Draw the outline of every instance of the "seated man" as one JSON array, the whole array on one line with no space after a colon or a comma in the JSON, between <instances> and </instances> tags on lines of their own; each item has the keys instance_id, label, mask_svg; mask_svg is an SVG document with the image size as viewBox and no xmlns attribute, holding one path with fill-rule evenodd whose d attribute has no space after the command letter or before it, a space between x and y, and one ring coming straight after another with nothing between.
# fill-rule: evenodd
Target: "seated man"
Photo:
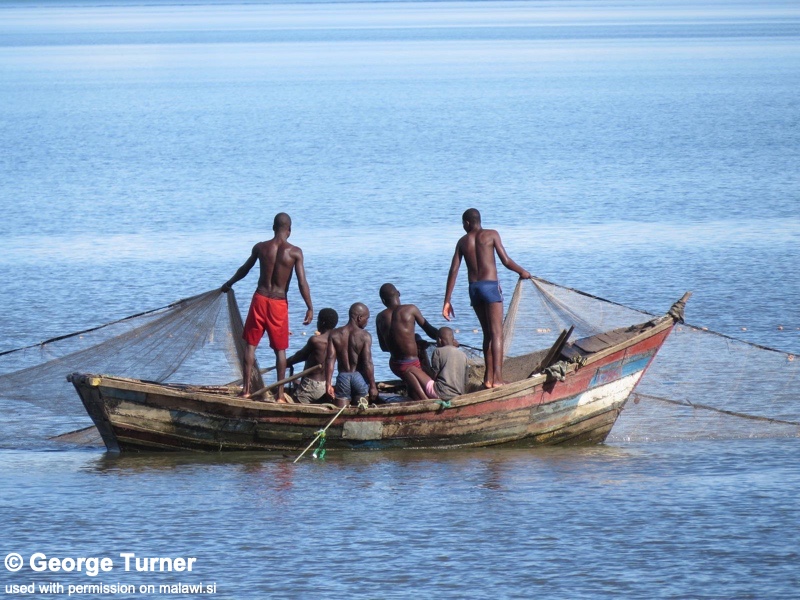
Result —
<instances>
[{"instance_id":1,"label":"seated man","mask_svg":"<svg viewBox=\"0 0 800 600\"><path fill-rule=\"evenodd\" d=\"M354 303L349 310L349 322L344 326L330 331L327 345L325 367L325 378L327 394L335 399L337 405L341 408L363 397L373 401L377 398L378 392L374 376L374 368L371 355L372 337L364 328L369 320L369 310L363 303ZM335 389L332 383L334 365L339 366Z\"/></svg>"},{"instance_id":2,"label":"seated man","mask_svg":"<svg viewBox=\"0 0 800 600\"><path fill-rule=\"evenodd\" d=\"M435 392L433 379L423 368L419 358L418 344L415 335L415 327L418 323L432 339L438 338L438 330L428 323L414 304L400 304L400 293L392 283L386 283L380 289L380 296L383 303L387 308L376 317L376 326L380 348L391 355L389 365L392 372L403 380L407 385L409 397L418 400L437 397Z\"/></svg>"},{"instance_id":3,"label":"seated man","mask_svg":"<svg viewBox=\"0 0 800 600\"><path fill-rule=\"evenodd\" d=\"M437 347L433 352L431 359L431 365L435 374L434 388L440 399L448 400L465 393L468 374L468 363L467 356L458 348L451 327L440 327L437 343Z\"/></svg>"},{"instance_id":4,"label":"seated man","mask_svg":"<svg viewBox=\"0 0 800 600\"><path fill-rule=\"evenodd\" d=\"M326 356L329 333L338 323L338 314L333 308L324 308L318 313L317 334L310 338L304 347L287 359L287 365L292 366L305 360L304 371L317 365L324 365ZM312 403L318 401L326 394L325 377L324 368L317 370L301 379L295 394L296 401L303 403Z\"/></svg>"}]
</instances>

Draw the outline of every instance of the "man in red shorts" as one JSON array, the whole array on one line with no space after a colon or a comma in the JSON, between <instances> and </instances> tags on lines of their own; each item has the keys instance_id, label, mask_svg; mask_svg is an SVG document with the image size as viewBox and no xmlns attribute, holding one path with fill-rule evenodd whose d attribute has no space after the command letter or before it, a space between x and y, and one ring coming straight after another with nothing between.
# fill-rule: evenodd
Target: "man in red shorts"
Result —
<instances>
[{"instance_id":1,"label":"man in red shorts","mask_svg":"<svg viewBox=\"0 0 800 600\"><path fill-rule=\"evenodd\" d=\"M291 219L287 213L280 213L275 216L273 226L274 238L255 244L249 258L221 288L223 292L229 291L233 284L245 277L258 260L260 267L258 286L253 296L244 328L243 337L247 344L243 369L243 382L242 397L249 398L251 391L251 377L255 359L255 350L266 331L269 338L271 348L275 351L277 380L284 380L286 368L286 350L289 344L288 311L287 295L293 272L296 272L299 289L307 308L304 324L310 324L313 318L313 310L309 287L305 275L302 249L287 243L291 232ZM286 402L282 385L277 391L277 402Z\"/></svg>"}]
</instances>

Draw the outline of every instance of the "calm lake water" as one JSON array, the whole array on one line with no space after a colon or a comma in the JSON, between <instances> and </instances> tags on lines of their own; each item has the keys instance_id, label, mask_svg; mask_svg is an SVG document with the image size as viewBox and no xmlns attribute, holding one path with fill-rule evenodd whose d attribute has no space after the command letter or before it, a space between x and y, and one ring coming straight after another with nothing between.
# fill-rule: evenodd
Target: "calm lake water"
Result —
<instances>
[{"instance_id":1,"label":"calm lake water","mask_svg":"<svg viewBox=\"0 0 800 600\"><path fill-rule=\"evenodd\" d=\"M377 287L389 279L437 325L447 271L464 209L478 207L487 226L500 229L509 254L537 276L658 314L688 289L695 292L686 314L689 322L763 345L800 353L800 8L796 2L461 2L253 3L87 2L0 2L0 352L110 321L220 286L270 232L273 214L286 210L294 219L293 241L304 249L315 309L363 301L378 311ZM155 585L156 592L82 594L86 597L166 597L160 583L213 584L220 598L409 598L800 598L800 534L797 527L800 445L798 438L631 441L613 435L605 446L568 449L487 449L464 452L330 454L324 462L274 455L107 455L101 450L57 447L43 438L89 424L0 400L0 554L19 553L27 563L16 574L0 566L0 585L37 583ZM112 557L115 569L97 575L33 572L26 560L37 551L56 557ZM197 557L192 573L125 573L120 552L152 557ZM462 272L453 302L465 343L478 343ZM294 337L314 330L302 327L302 301L294 288L290 300ZM256 281L253 275L235 286L244 307ZM377 374L388 375L384 357L376 351Z\"/></svg>"}]
</instances>

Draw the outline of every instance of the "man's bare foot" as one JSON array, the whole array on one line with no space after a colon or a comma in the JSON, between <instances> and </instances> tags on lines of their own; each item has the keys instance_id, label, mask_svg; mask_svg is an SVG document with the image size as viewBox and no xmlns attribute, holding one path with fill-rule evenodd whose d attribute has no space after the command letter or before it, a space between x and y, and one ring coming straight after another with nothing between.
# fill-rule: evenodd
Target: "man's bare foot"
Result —
<instances>
[{"instance_id":1,"label":"man's bare foot","mask_svg":"<svg viewBox=\"0 0 800 600\"><path fill-rule=\"evenodd\" d=\"M245 399L250 399L251 396L249 392L247 393L243 390L236 396Z\"/></svg>"},{"instance_id":2,"label":"man's bare foot","mask_svg":"<svg viewBox=\"0 0 800 600\"><path fill-rule=\"evenodd\" d=\"M278 397L275 401L278 403L287 404L291 403L284 397Z\"/></svg>"}]
</instances>

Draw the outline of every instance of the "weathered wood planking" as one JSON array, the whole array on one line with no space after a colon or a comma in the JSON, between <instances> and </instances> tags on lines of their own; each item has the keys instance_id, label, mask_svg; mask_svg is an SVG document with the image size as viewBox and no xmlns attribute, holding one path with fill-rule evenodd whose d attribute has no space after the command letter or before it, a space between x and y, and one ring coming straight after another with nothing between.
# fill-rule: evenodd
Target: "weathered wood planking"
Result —
<instances>
[{"instance_id":1,"label":"weathered wood planking","mask_svg":"<svg viewBox=\"0 0 800 600\"><path fill-rule=\"evenodd\" d=\"M522 442L534 444L597 443L604 441L627 399L675 324L673 317L666 316L632 328L612 331L575 342L563 350L564 359L578 351L585 363L568 365L565 381L551 381L542 373L497 388L473 392L453 399L447 407L436 401L413 401L367 408L348 407L326 433L328 449L416 448L454 448ZM336 413L332 405L306 405L259 402L234 396L233 389L180 385L163 385L115 377L75 374L70 378L110 451L149 450L260 450L301 451ZM540 352L510 360L522 365L541 360L544 355Z\"/></svg>"}]
</instances>

